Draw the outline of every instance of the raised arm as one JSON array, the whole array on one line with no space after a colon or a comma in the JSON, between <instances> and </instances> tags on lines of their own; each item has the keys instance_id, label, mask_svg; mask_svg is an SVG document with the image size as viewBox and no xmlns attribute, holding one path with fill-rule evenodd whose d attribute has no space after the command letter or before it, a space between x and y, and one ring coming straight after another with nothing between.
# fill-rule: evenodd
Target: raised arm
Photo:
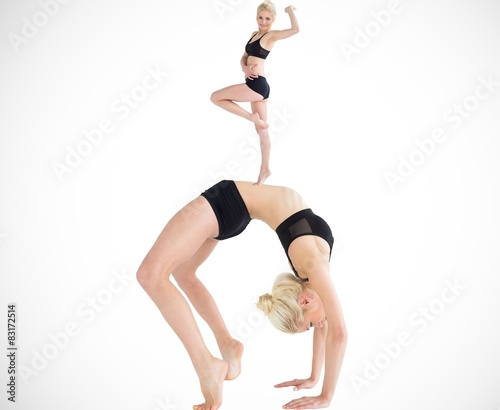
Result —
<instances>
[{"instance_id":1,"label":"raised arm","mask_svg":"<svg viewBox=\"0 0 500 410\"><path fill-rule=\"evenodd\" d=\"M296 34L299 32L299 26L295 13L296 8L292 5L289 5L285 10L285 12L289 14L290 22L292 27L288 30L291 31L291 35Z\"/></svg>"},{"instance_id":2,"label":"raised arm","mask_svg":"<svg viewBox=\"0 0 500 410\"><path fill-rule=\"evenodd\" d=\"M285 10L289 15L291 26L289 29L272 31L271 33L272 41L274 42L280 40L285 39L299 33L299 26L298 21L294 12L296 8L293 6L288 6Z\"/></svg>"}]
</instances>

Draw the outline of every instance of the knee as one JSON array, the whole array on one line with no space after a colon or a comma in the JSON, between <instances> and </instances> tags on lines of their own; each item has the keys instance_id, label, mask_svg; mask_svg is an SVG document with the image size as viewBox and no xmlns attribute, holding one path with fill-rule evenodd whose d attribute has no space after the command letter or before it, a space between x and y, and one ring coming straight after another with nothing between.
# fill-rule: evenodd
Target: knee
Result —
<instances>
[{"instance_id":1,"label":"knee","mask_svg":"<svg viewBox=\"0 0 500 410\"><path fill-rule=\"evenodd\" d=\"M191 288L196 285L198 279L195 272L182 271L178 270L180 271L174 271L172 275L177 283L181 288L185 290Z\"/></svg>"},{"instance_id":2,"label":"knee","mask_svg":"<svg viewBox=\"0 0 500 410\"><path fill-rule=\"evenodd\" d=\"M215 104L217 104L219 100L217 92L213 92L210 97L211 102Z\"/></svg>"},{"instance_id":3,"label":"knee","mask_svg":"<svg viewBox=\"0 0 500 410\"><path fill-rule=\"evenodd\" d=\"M136 278L142 288L146 288L148 284L150 279L150 275L147 269L146 269L141 265L138 270L136 274Z\"/></svg>"},{"instance_id":4,"label":"knee","mask_svg":"<svg viewBox=\"0 0 500 410\"><path fill-rule=\"evenodd\" d=\"M143 289L147 291L157 286L160 281L167 279L169 275L162 272L154 267L147 264L143 263L139 268L136 274L136 278L139 283Z\"/></svg>"}]
</instances>

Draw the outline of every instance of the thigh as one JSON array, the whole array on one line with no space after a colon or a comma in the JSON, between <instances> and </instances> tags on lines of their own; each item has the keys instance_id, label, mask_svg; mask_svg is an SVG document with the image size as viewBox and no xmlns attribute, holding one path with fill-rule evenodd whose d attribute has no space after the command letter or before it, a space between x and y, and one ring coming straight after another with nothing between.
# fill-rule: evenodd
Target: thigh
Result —
<instances>
[{"instance_id":1,"label":"thigh","mask_svg":"<svg viewBox=\"0 0 500 410\"><path fill-rule=\"evenodd\" d=\"M196 274L197 269L201 266L214 250L219 241L213 238L208 238L191 258L182 263L174 270L173 275L178 282L184 279L188 279Z\"/></svg>"},{"instance_id":2,"label":"thigh","mask_svg":"<svg viewBox=\"0 0 500 410\"><path fill-rule=\"evenodd\" d=\"M214 92L214 97L218 100L229 100L237 102L250 102L259 101L263 99L262 95L256 92L251 89L245 84L240 84L236 85L233 85Z\"/></svg>"},{"instance_id":3,"label":"thigh","mask_svg":"<svg viewBox=\"0 0 500 410\"><path fill-rule=\"evenodd\" d=\"M218 236L218 225L216 217L210 205L206 199L201 196L191 202L175 214L162 231L153 246L144 259L143 264L150 268L155 272L159 274L171 274L177 267L193 258L208 239Z\"/></svg>"}]
</instances>

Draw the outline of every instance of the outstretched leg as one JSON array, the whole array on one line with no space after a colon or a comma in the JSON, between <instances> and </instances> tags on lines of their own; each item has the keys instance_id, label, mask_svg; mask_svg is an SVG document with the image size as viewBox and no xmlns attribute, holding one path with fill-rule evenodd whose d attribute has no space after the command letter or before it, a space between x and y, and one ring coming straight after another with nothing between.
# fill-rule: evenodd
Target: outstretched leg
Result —
<instances>
[{"instance_id":1,"label":"outstretched leg","mask_svg":"<svg viewBox=\"0 0 500 410\"><path fill-rule=\"evenodd\" d=\"M225 380L231 380L236 378L240 374L241 368L241 358L243 351L243 344L232 338L223 320L219 310L212 296L196 275L197 268L208 258L219 241L211 238L206 240L194 256L177 268L173 273L174 278L201 317L207 322L214 334L223 359L228 363L229 367Z\"/></svg>"},{"instance_id":2,"label":"outstretched leg","mask_svg":"<svg viewBox=\"0 0 500 410\"><path fill-rule=\"evenodd\" d=\"M258 179L256 183L258 185L263 184L265 181L271 174L269 160L270 162L270 153L271 145L268 128L263 128L256 125L255 127L260 139L261 155L261 165ZM251 106L253 113L257 113L261 119L267 123L267 100L260 100L262 101L252 102Z\"/></svg>"},{"instance_id":3,"label":"outstretched leg","mask_svg":"<svg viewBox=\"0 0 500 410\"><path fill-rule=\"evenodd\" d=\"M245 84L239 84L230 86L214 92L211 96L211 101L215 104L229 112L246 119L254 123L256 127L267 128L268 126L266 122L259 117L259 114L254 112L250 113L236 103L237 102L252 102L261 101L263 97L258 93L252 90Z\"/></svg>"},{"instance_id":4,"label":"outstretched leg","mask_svg":"<svg viewBox=\"0 0 500 410\"><path fill-rule=\"evenodd\" d=\"M137 275L138 281L157 306L165 319L177 335L185 347L189 355L199 379L202 392L206 403L195 407L196 410L217 410L222 402L222 386L228 370L228 363L212 356L207 348L188 303L176 286L170 281L170 275L182 264L192 258L203 245L207 239L218 235L218 226L216 218L206 199L200 196L181 209L167 224L139 268Z\"/></svg>"}]
</instances>

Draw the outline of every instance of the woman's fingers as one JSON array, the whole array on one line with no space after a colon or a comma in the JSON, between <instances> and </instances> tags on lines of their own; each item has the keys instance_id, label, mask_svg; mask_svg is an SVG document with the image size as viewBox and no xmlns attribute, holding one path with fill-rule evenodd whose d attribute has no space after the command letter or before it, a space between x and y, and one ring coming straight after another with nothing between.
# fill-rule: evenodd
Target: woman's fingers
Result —
<instances>
[{"instance_id":1,"label":"woman's fingers","mask_svg":"<svg viewBox=\"0 0 500 410\"><path fill-rule=\"evenodd\" d=\"M316 397L304 397L297 399L291 401L283 406L284 409L297 409L295 410L309 409L324 408L329 406L330 402L322 397L318 396Z\"/></svg>"},{"instance_id":2,"label":"woman's fingers","mask_svg":"<svg viewBox=\"0 0 500 410\"><path fill-rule=\"evenodd\" d=\"M300 382L300 381L296 379L293 380L284 382L275 385L274 387L277 388L288 387L292 386L296 386L301 383Z\"/></svg>"}]
</instances>

